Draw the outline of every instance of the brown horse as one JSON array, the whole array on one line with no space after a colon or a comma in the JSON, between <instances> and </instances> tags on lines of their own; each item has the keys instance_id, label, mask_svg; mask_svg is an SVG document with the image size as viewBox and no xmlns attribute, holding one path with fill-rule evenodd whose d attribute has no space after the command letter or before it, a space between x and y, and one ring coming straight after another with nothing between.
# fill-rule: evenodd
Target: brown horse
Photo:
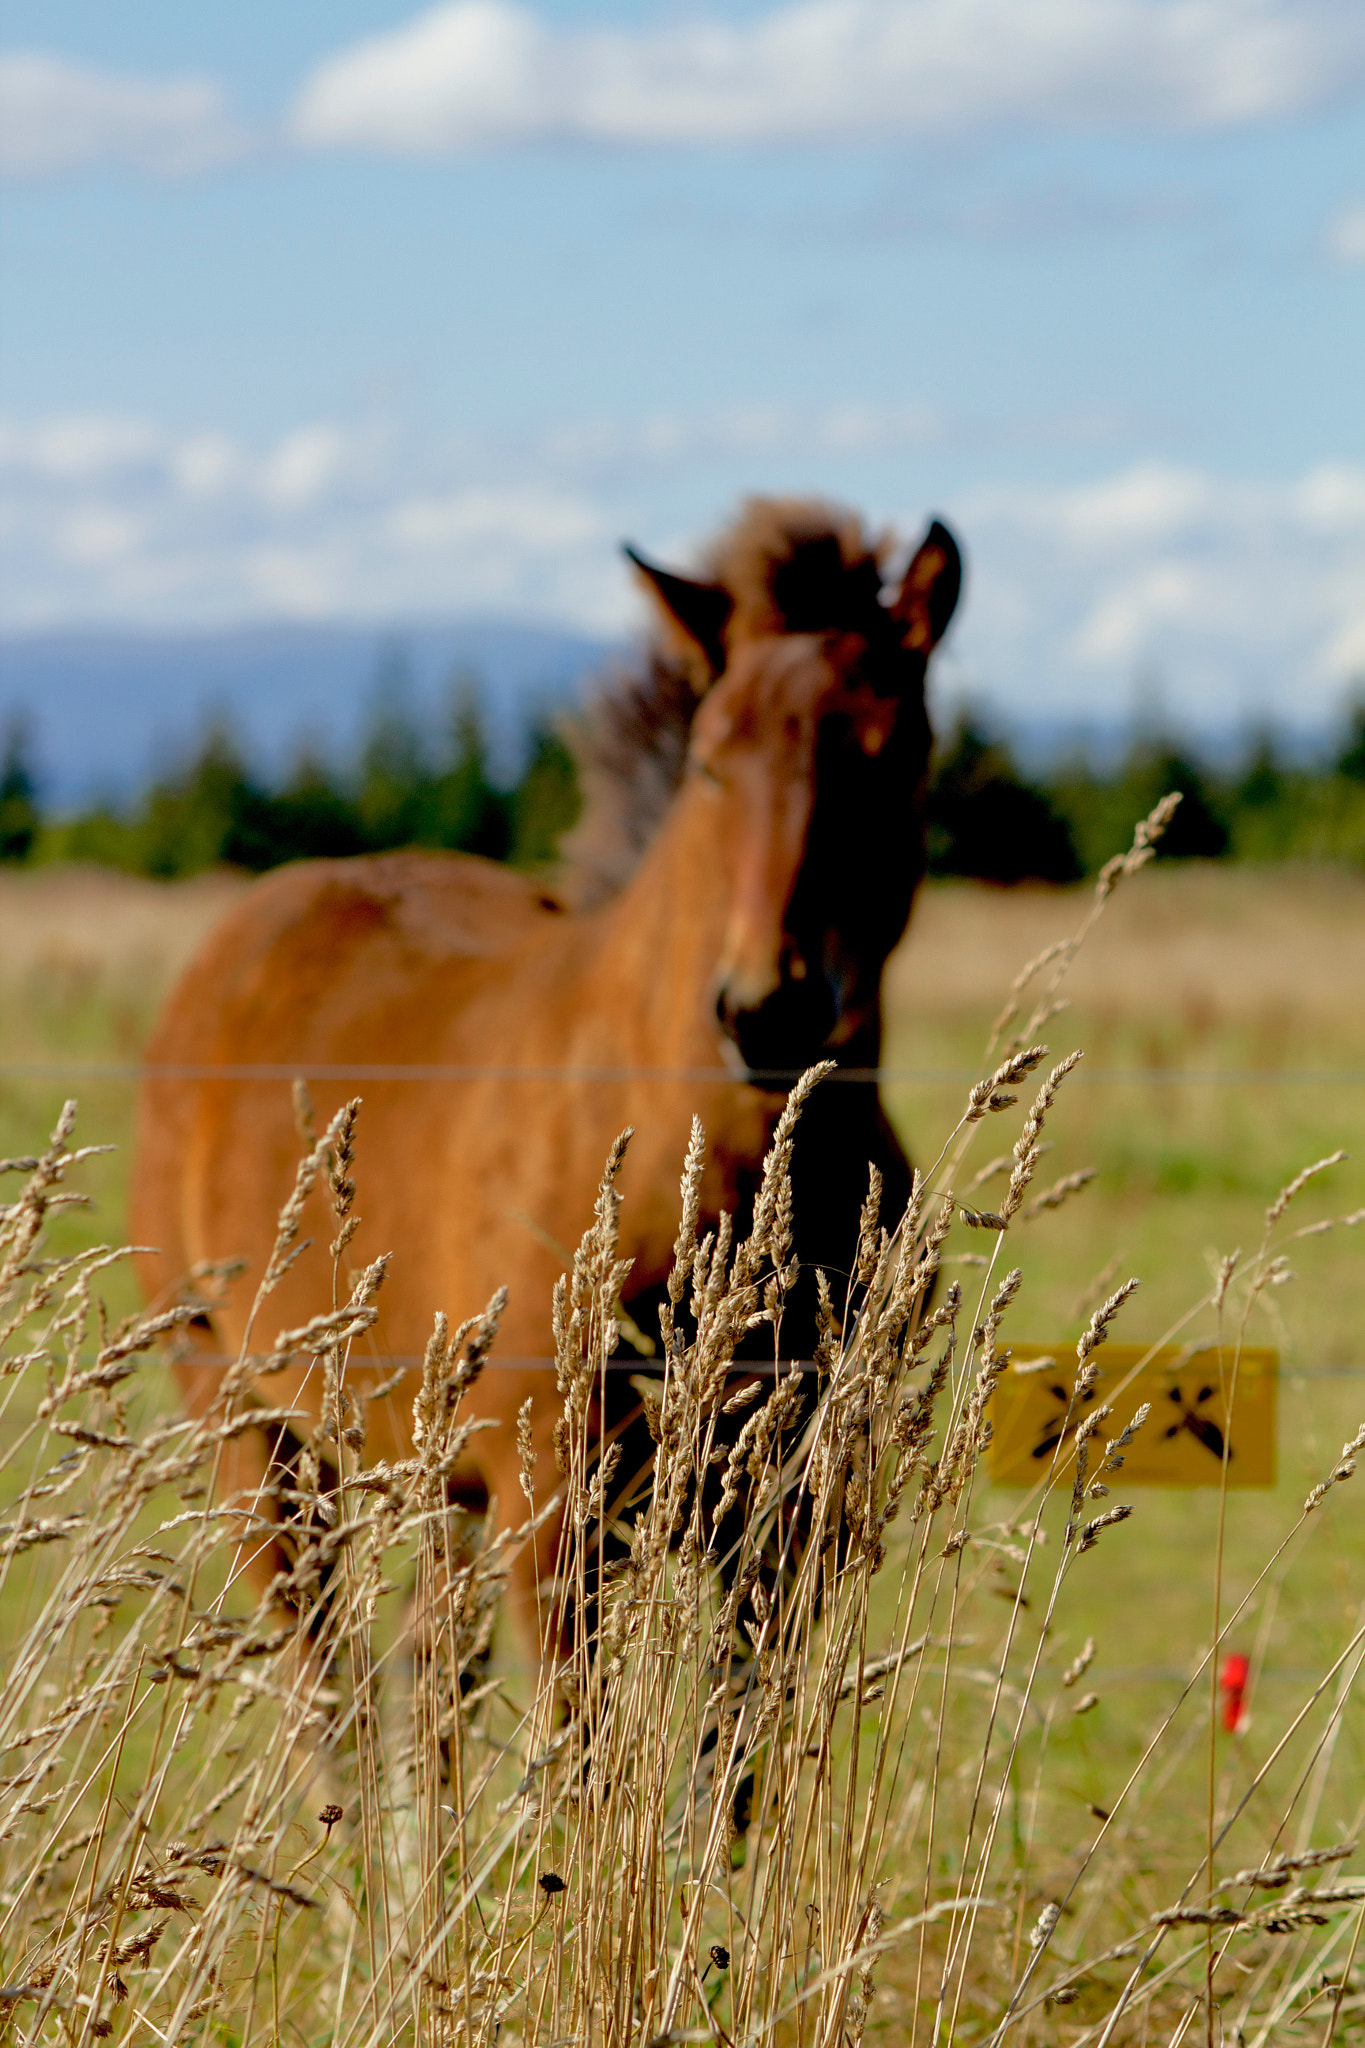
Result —
<instances>
[{"instance_id":1,"label":"brown horse","mask_svg":"<svg viewBox=\"0 0 1365 2048\"><path fill-rule=\"evenodd\" d=\"M713 552L707 580L686 580L633 559L658 611L658 644L644 668L605 690L579 733L586 805L559 891L477 858L420 851L288 866L263 879L221 923L172 996L148 1053L150 1066L194 1071L149 1076L142 1092L132 1210L149 1295L172 1294L197 1262L244 1257L247 1271L199 1331L204 1355L176 1367L188 1407L205 1410L222 1354L238 1348L298 1152L286 1074L370 1068L359 1129L361 1226L349 1256L394 1255L360 1377L411 1361L410 1378L369 1410L369 1450L382 1458L408 1454L417 1367L438 1306L457 1318L477 1311L504 1281L511 1289L493 1365L471 1391L466 1411L500 1424L473 1437L457 1497L495 1499L507 1524L522 1518L514 1419L529 1394L540 1472L553 1472L550 1301L564 1246L579 1241L610 1141L628 1123L636 1133L625 1171L622 1255L634 1260L625 1301L644 1325L672 1258L678 1176L694 1111L709 1133L703 1216L745 1207L791 1075L822 1057L861 1070L879 1063L881 968L903 931L923 868L922 805L930 743L924 696L926 663L956 604L961 568L953 538L936 522L894 589L884 590L881 556L853 519L814 502L754 501ZM807 1109L794 1155L796 1250L803 1266L848 1269L870 1160L881 1168L889 1205L907 1198L909 1168L871 1085L825 1086ZM270 1300L281 1325L299 1324L331 1299L330 1222L319 1193L303 1226L314 1242ZM548 1527L515 1568L511 1592L524 1638L535 1637L536 1587L552 1567L558 1532ZM246 1435L232 1449L224 1490L256 1496L288 1442ZM318 1373L297 1365L262 1388L269 1406L318 1410ZM784 1351L809 1356L814 1308L797 1293L784 1322ZM268 1583L285 1554L266 1543L251 1572ZM316 1087L320 1113L355 1091L336 1079Z\"/></svg>"}]
</instances>

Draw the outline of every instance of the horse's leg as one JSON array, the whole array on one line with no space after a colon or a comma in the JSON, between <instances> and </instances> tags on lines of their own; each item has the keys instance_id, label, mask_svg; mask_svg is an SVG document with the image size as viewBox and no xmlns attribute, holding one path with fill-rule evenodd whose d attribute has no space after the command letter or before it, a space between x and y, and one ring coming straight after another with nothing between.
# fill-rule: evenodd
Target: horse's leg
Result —
<instances>
[{"instance_id":1,"label":"horse's leg","mask_svg":"<svg viewBox=\"0 0 1365 2048\"><path fill-rule=\"evenodd\" d=\"M289 1564L278 1538L279 1504L272 1483L272 1451L263 1432L244 1429L214 1446L208 1472L211 1507L236 1509L238 1516L238 1547L230 1579L243 1579L263 1601ZM224 1364L217 1337L209 1317L197 1315L188 1330L191 1348L175 1360L173 1367L185 1411L192 1421L210 1426L227 1419L220 1403Z\"/></svg>"},{"instance_id":2,"label":"horse's leg","mask_svg":"<svg viewBox=\"0 0 1365 2048\"><path fill-rule=\"evenodd\" d=\"M206 1473L210 1507L230 1511L237 1521L237 1547L229 1577L229 1586L244 1582L259 1609L268 1603L276 1624L297 1630L296 1676L305 1694L314 1692L325 1682L331 1658L320 1646L328 1614L325 1581L310 1593L291 1594L285 1586L312 1526L280 1496L296 1478L302 1444L287 1426L242 1429L214 1446ZM221 1400L224 1359L210 1318L197 1316L188 1328L192 1347L173 1364L184 1407L190 1418L210 1428L228 1419ZM335 1473L324 1464L318 1474L318 1492L323 1495L335 1490Z\"/></svg>"}]
</instances>

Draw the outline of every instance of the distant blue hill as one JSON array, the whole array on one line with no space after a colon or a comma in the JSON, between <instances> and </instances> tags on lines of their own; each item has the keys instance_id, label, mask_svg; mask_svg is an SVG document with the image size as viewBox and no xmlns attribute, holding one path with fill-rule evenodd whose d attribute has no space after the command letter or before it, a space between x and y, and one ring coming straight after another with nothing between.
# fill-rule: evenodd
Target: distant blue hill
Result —
<instances>
[{"instance_id":1,"label":"distant blue hill","mask_svg":"<svg viewBox=\"0 0 1365 2048\"><path fill-rule=\"evenodd\" d=\"M350 758L381 685L406 695L425 726L439 718L454 677L477 678L486 704L495 771L511 777L530 720L575 699L587 677L612 651L608 643L572 633L488 620L381 627L338 624L263 625L215 631L151 634L99 629L0 636L0 720L20 713L29 719L44 801L61 806L126 797L188 754L211 718L225 717L258 770L274 776L287 767L303 742L332 759Z\"/></svg>"}]
</instances>

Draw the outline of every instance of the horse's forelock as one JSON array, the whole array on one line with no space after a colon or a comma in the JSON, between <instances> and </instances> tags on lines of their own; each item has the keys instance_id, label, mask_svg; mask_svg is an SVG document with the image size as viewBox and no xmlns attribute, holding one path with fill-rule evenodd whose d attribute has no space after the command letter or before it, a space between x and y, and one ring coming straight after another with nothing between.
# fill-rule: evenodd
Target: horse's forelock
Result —
<instances>
[{"instance_id":1,"label":"horse's forelock","mask_svg":"<svg viewBox=\"0 0 1365 2048\"><path fill-rule=\"evenodd\" d=\"M856 514L817 499L750 498L735 523L713 544L707 559L708 572L729 591L734 603L731 635L813 631L850 627L878 601L884 543L870 540Z\"/></svg>"}]
</instances>

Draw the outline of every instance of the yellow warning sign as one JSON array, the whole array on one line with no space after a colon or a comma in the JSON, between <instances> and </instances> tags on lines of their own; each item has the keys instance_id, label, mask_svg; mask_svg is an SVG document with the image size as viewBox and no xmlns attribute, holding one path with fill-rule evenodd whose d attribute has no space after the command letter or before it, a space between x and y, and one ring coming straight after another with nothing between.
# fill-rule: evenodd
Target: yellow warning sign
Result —
<instances>
[{"instance_id":1,"label":"yellow warning sign","mask_svg":"<svg viewBox=\"0 0 1365 2048\"><path fill-rule=\"evenodd\" d=\"M1070 1468L1069 1436L1087 1409L1108 1402L1114 1413L1100 1426L1099 1441L1116 1438L1144 1402L1151 1405L1147 1419L1123 1454L1125 1462L1115 1485L1217 1486L1221 1482L1225 1455L1229 1487L1271 1486L1275 1483L1278 1355L1274 1349L1209 1345L1169 1346L1150 1353L1143 1346L1108 1343L1095 1356L1101 1372L1094 1390L1068 1414L1076 1370L1074 1345L1048 1347L1015 1343L1010 1366L992 1398L990 1468L993 1481L1009 1486L1034 1485L1045 1477L1055 1458Z\"/></svg>"}]
</instances>

